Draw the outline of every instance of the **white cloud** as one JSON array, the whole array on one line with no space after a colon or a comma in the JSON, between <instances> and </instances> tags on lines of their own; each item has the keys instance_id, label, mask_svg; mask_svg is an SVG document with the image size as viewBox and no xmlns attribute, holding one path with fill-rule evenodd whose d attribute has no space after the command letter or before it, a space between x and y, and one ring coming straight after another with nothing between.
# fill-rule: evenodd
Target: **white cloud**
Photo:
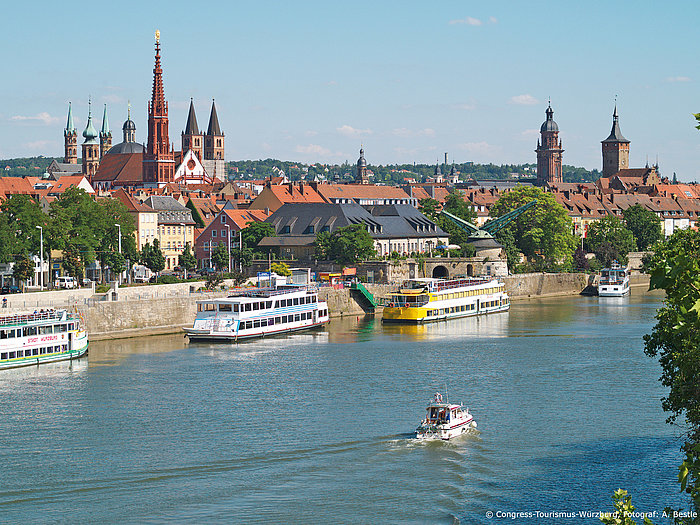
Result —
<instances>
[{"instance_id":1,"label":"white cloud","mask_svg":"<svg viewBox=\"0 0 700 525\"><path fill-rule=\"evenodd\" d=\"M510 103L518 105L532 105L539 104L539 101L534 97L529 94L522 94L524 95L519 95L511 97Z\"/></svg>"},{"instance_id":2,"label":"white cloud","mask_svg":"<svg viewBox=\"0 0 700 525\"><path fill-rule=\"evenodd\" d=\"M480 26L482 25L482 21L476 18L471 17L467 17L463 19L454 19L449 21L450 26L451 25L464 24L472 26Z\"/></svg>"},{"instance_id":3,"label":"white cloud","mask_svg":"<svg viewBox=\"0 0 700 525\"><path fill-rule=\"evenodd\" d=\"M493 24L496 24L498 21L496 17L492 16L489 17L489 22Z\"/></svg>"},{"instance_id":4,"label":"white cloud","mask_svg":"<svg viewBox=\"0 0 700 525\"><path fill-rule=\"evenodd\" d=\"M11 117L10 120L15 121L37 121L41 122L46 125L49 125L60 121L61 119L57 117L52 117L48 112L42 112L34 116L28 116L16 115Z\"/></svg>"},{"instance_id":5,"label":"white cloud","mask_svg":"<svg viewBox=\"0 0 700 525\"><path fill-rule=\"evenodd\" d=\"M667 77L666 80L668 82L690 82L691 80L689 77L685 76L677 76L673 77Z\"/></svg>"},{"instance_id":6,"label":"white cloud","mask_svg":"<svg viewBox=\"0 0 700 525\"><path fill-rule=\"evenodd\" d=\"M372 134L372 129L357 129L352 127L348 125L343 125L335 130L342 135L350 137L354 137L364 135L368 135Z\"/></svg>"},{"instance_id":7,"label":"white cloud","mask_svg":"<svg viewBox=\"0 0 700 525\"><path fill-rule=\"evenodd\" d=\"M466 151L473 154L477 153L484 154L492 154L498 152L500 148L497 146L489 144L485 140L480 142L470 142L459 144L458 148Z\"/></svg>"},{"instance_id":8,"label":"white cloud","mask_svg":"<svg viewBox=\"0 0 700 525\"><path fill-rule=\"evenodd\" d=\"M42 151L48 149L49 146L55 146L58 144L54 142L56 141L42 140L34 141L23 144L23 146L31 150L35 150Z\"/></svg>"},{"instance_id":9,"label":"white cloud","mask_svg":"<svg viewBox=\"0 0 700 525\"><path fill-rule=\"evenodd\" d=\"M405 138L412 137L433 137L436 133L434 129L430 128L426 128L419 130L411 130L407 128L396 128L391 131L391 133L396 136Z\"/></svg>"},{"instance_id":10,"label":"white cloud","mask_svg":"<svg viewBox=\"0 0 700 525\"><path fill-rule=\"evenodd\" d=\"M338 85L338 82L334 80L331 80L325 83L327 84L325 85L330 86L334 86Z\"/></svg>"},{"instance_id":11,"label":"white cloud","mask_svg":"<svg viewBox=\"0 0 700 525\"><path fill-rule=\"evenodd\" d=\"M295 149L297 153L310 154L322 156L328 156L332 154L330 150L319 145L314 144L310 144L305 146L297 145Z\"/></svg>"}]
</instances>

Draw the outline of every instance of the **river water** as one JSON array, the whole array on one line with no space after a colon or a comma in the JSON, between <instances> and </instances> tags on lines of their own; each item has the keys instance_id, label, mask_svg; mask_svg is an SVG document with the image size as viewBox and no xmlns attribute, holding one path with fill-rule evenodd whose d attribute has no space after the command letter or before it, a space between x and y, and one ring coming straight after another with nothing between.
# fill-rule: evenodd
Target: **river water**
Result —
<instances>
[{"instance_id":1,"label":"river water","mask_svg":"<svg viewBox=\"0 0 700 525\"><path fill-rule=\"evenodd\" d=\"M553 517L487 518L487 512L592 512L611 509L611 495L619 486L630 490L639 510L661 512L666 505L678 502L679 431L667 425L660 405L659 364L643 354L642 335L650 330L662 297L635 290L630 298L558 298L513 302L511 312L417 327L383 326L378 318L334 320L328 330L236 345L190 344L181 335L91 343L89 357L75 362L2 372L0 376L0 521L4 523L204 523L495 523L597 523L597 519ZM479 426L476 433L450 442L418 443L411 437L436 389L469 406Z\"/></svg>"}]
</instances>

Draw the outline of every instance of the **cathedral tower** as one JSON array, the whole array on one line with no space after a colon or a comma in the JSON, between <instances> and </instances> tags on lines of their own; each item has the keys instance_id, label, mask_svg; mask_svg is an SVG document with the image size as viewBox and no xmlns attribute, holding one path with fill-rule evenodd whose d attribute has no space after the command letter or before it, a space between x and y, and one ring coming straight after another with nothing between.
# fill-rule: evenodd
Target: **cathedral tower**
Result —
<instances>
[{"instance_id":1,"label":"cathedral tower","mask_svg":"<svg viewBox=\"0 0 700 525\"><path fill-rule=\"evenodd\" d=\"M86 128L82 134L85 140L82 145L82 172L92 184L92 179L96 172L99 165L100 155L100 145L97 139L98 134L92 122L91 111L91 105L89 102L89 111Z\"/></svg>"},{"instance_id":2,"label":"cathedral tower","mask_svg":"<svg viewBox=\"0 0 700 525\"><path fill-rule=\"evenodd\" d=\"M360 156L357 162L357 172L356 174L355 183L360 184L369 184L369 180L367 172L367 164L364 155L364 151L361 146L360 152Z\"/></svg>"},{"instance_id":3,"label":"cathedral tower","mask_svg":"<svg viewBox=\"0 0 700 525\"><path fill-rule=\"evenodd\" d=\"M220 127L214 100L212 100L212 105L207 132L205 138L204 158L208 160L224 160L224 135Z\"/></svg>"},{"instance_id":4,"label":"cathedral tower","mask_svg":"<svg viewBox=\"0 0 700 525\"><path fill-rule=\"evenodd\" d=\"M563 151L561 142L558 137L559 131L558 126L553 119L553 111L550 103L546 111L546 120L540 128L541 138L538 142L536 151L537 155L537 185L542 186L549 182L563 182L562 169L562 155Z\"/></svg>"},{"instance_id":5,"label":"cathedral tower","mask_svg":"<svg viewBox=\"0 0 700 525\"><path fill-rule=\"evenodd\" d=\"M72 106L69 102L69 108L66 127L64 130L64 163L73 164L77 164L77 131L73 123Z\"/></svg>"},{"instance_id":6,"label":"cathedral tower","mask_svg":"<svg viewBox=\"0 0 700 525\"><path fill-rule=\"evenodd\" d=\"M183 158L190 148L200 161L204 159L204 137L199 130L193 103L193 98L191 100L188 117L185 130L183 131L181 136L182 152Z\"/></svg>"},{"instance_id":7,"label":"cathedral tower","mask_svg":"<svg viewBox=\"0 0 700 525\"><path fill-rule=\"evenodd\" d=\"M101 131L99 135L100 147L100 159L108 152L112 145L112 134L109 125L107 117L107 105L105 104Z\"/></svg>"},{"instance_id":8,"label":"cathedral tower","mask_svg":"<svg viewBox=\"0 0 700 525\"><path fill-rule=\"evenodd\" d=\"M163 185L173 180L175 167L174 154L169 142L168 123L168 105L164 96L159 39L160 32L156 31L154 76L153 81L152 98L149 104L148 131L148 139L146 152L143 161L143 183L150 186L157 185Z\"/></svg>"},{"instance_id":9,"label":"cathedral tower","mask_svg":"<svg viewBox=\"0 0 700 525\"><path fill-rule=\"evenodd\" d=\"M134 121L130 117L130 104L128 104L128 115L127 119L124 123L122 128L123 132L123 143L135 143L135 135L136 127Z\"/></svg>"},{"instance_id":10,"label":"cathedral tower","mask_svg":"<svg viewBox=\"0 0 700 525\"><path fill-rule=\"evenodd\" d=\"M602 156L603 160L602 173L602 177L608 177L623 169L629 168L629 153L630 141L623 137L620 130L617 108L615 103L612 128L610 135L606 139L602 141Z\"/></svg>"}]
</instances>

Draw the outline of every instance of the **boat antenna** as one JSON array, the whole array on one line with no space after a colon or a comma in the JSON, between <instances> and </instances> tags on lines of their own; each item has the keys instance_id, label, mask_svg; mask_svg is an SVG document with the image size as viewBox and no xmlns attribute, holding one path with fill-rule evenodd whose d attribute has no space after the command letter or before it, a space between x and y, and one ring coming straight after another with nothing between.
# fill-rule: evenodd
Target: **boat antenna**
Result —
<instances>
[{"instance_id":1,"label":"boat antenna","mask_svg":"<svg viewBox=\"0 0 700 525\"><path fill-rule=\"evenodd\" d=\"M446 403L449 404L449 397L448 392L447 385L445 382L445 391L446 399Z\"/></svg>"}]
</instances>

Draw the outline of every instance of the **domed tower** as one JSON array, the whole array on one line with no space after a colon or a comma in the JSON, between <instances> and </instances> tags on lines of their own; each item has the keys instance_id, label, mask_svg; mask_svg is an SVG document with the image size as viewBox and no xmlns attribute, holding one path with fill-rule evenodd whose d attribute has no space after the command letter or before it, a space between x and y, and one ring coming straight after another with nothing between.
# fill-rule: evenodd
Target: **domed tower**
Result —
<instances>
[{"instance_id":1,"label":"domed tower","mask_svg":"<svg viewBox=\"0 0 700 525\"><path fill-rule=\"evenodd\" d=\"M360 152L360 156L357 162L357 171L355 181L355 183L360 184L369 184L369 179L367 173L367 163L364 156L364 151L361 146Z\"/></svg>"},{"instance_id":2,"label":"domed tower","mask_svg":"<svg viewBox=\"0 0 700 525\"><path fill-rule=\"evenodd\" d=\"M107 117L107 106L105 103L103 116L102 127L99 135L100 145L100 159L108 152L112 145L112 134L109 125Z\"/></svg>"},{"instance_id":3,"label":"domed tower","mask_svg":"<svg viewBox=\"0 0 700 525\"><path fill-rule=\"evenodd\" d=\"M64 130L64 163L73 164L77 164L77 131L74 125L72 113L72 106L69 102L69 108L66 127Z\"/></svg>"},{"instance_id":4,"label":"domed tower","mask_svg":"<svg viewBox=\"0 0 700 525\"><path fill-rule=\"evenodd\" d=\"M553 111L550 102L546 111L546 120L540 127L541 138L538 142L536 151L537 155L537 185L542 186L549 182L563 182L562 169L562 158L563 154L562 143L558 136L559 130L557 123L553 119Z\"/></svg>"},{"instance_id":5,"label":"domed tower","mask_svg":"<svg viewBox=\"0 0 700 525\"><path fill-rule=\"evenodd\" d=\"M224 160L224 134L221 130L216 109L214 100L212 100L212 105L207 132L205 136L205 141L204 158L208 160Z\"/></svg>"},{"instance_id":6,"label":"domed tower","mask_svg":"<svg viewBox=\"0 0 700 525\"><path fill-rule=\"evenodd\" d=\"M92 183L92 178L97 171L99 165L100 155L100 145L97 139L98 133L92 123L91 110L91 104L89 101L89 113L86 128L82 134L85 140L82 145L82 172L88 179Z\"/></svg>"},{"instance_id":7,"label":"domed tower","mask_svg":"<svg viewBox=\"0 0 700 525\"><path fill-rule=\"evenodd\" d=\"M204 136L199 130L193 103L193 99L191 98L190 106L186 126L181 135L182 153L183 157L190 148L200 161L204 159Z\"/></svg>"},{"instance_id":8,"label":"domed tower","mask_svg":"<svg viewBox=\"0 0 700 525\"><path fill-rule=\"evenodd\" d=\"M629 169L629 155L630 141L622 136L619 124L617 109L615 104L612 127L610 135L602 142L602 154L603 162L602 177L609 177L622 169Z\"/></svg>"},{"instance_id":9,"label":"domed tower","mask_svg":"<svg viewBox=\"0 0 700 525\"><path fill-rule=\"evenodd\" d=\"M135 136L136 126L134 122L130 117L130 103L128 106L128 112L127 119L124 123L122 128L123 134L123 143L131 143L135 142Z\"/></svg>"}]
</instances>

